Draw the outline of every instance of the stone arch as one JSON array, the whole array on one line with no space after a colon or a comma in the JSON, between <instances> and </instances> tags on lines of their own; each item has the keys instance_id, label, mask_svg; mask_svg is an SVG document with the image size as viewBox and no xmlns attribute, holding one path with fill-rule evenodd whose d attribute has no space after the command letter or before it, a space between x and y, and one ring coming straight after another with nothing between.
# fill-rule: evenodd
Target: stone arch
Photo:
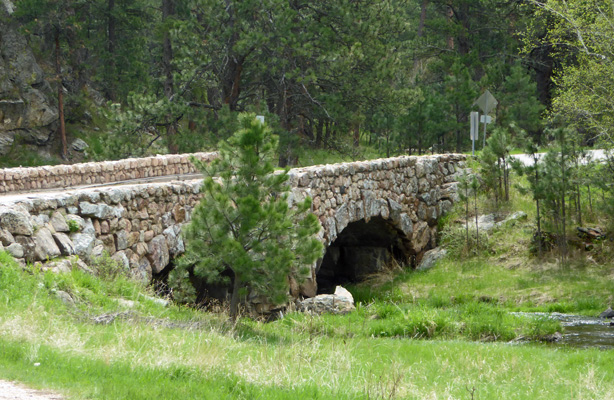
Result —
<instances>
[{"instance_id":1,"label":"stone arch","mask_svg":"<svg viewBox=\"0 0 614 400\"><path fill-rule=\"evenodd\" d=\"M345 228L327 248L324 256L316 272L316 279L319 293L333 293L336 285L360 281L370 274L382 271L386 266L395 261L403 265L410 261L411 253L411 244L409 239L389 220L380 216L367 220L363 219L348 224Z\"/></svg>"},{"instance_id":2,"label":"stone arch","mask_svg":"<svg viewBox=\"0 0 614 400\"><path fill-rule=\"evenodd\" d=\"M361 281L370 274L381 272L389 263L396 262L400 265L415 267L416 262L420 261L423 252L436 245L436 218L414 219L406 212L409 208L392 200L372 199L368 197L361 203L365 205L362 212L347 212L344 205L337 212L333 222L329 219L328 224L324 224L325 235L327 244L324 256L315 271L317 292L321 294L334 292L336 285Z\"/></svg>"}]
</instances>

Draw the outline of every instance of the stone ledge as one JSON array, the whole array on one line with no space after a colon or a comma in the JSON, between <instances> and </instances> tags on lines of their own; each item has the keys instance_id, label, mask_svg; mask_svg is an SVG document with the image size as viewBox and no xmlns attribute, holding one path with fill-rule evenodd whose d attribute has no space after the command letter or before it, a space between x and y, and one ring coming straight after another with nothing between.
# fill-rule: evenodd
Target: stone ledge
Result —
<instances>
[{"instance_id":1,"label":"stone ledge","mask_svg":"<svg viewBox=\"0 0 614 400\"><path fill-rule=\"evenodd\" d=\"M189 159L194 157L203 161L210 161L218 156L216 151L208 153L200 153L173 155L160 155L143 158L133 158L115 161L91 162L78 164L34 167L21 167L4 169L0 170L0 193L8 193L21 192L40 189L56 189L82 185L112 183L132 179L147 178L174 175L190 174L198 172Z\"/></svg>"}]
</instances>

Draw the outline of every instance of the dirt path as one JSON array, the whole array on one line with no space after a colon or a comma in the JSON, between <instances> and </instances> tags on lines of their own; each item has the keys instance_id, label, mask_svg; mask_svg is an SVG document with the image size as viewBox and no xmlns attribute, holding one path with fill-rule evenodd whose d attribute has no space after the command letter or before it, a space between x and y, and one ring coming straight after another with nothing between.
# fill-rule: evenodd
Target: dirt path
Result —
<instances>
[{"instance_id":1,"label":"dirt path","mask_svg":"<svg viewBox=\"0 0 614 400\"><path fill-rule=\"evenodd\" d=\"M57 394L48 391L44 391L29 389L15 382L0 381L0 400L63 400L64 398Z\"/></svg>"}]
</instances>

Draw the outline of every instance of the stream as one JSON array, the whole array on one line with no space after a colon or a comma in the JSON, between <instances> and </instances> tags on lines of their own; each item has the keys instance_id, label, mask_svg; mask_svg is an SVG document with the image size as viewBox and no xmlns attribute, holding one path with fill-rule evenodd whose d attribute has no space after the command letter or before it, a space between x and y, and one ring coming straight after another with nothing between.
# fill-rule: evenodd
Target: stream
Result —
<instances>
[{"instance_id":1,"label":"stream","mask_svg":"<svg viewBox=\"0 0 614 400\"><path fill-rule=\"evenodd\" d=\"M552 344L554 346L566 346L582 348L597 348L607 350L614 349L614 320L594 317L580 316L557 313L517 313L521 315L546 317L559 320L564 328L562 339Z\"/></svg>"}]
</instances>

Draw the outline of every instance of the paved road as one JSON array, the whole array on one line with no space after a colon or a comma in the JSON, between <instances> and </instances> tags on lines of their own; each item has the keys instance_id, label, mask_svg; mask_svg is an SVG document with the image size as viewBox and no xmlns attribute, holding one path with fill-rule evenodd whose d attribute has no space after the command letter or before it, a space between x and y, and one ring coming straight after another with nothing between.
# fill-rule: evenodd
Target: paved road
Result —
<instances>
[{"instance_id":1,"label":"paved road","mask_svg":"<svg viewBox=\"0 0 614 400\"><path fill-rule=\"evenodd\" d=\"M0 400L61 400L64 398L59 395L48 391L35 390L26 388L14 382L0 381Z\"/></svg>"},{"instance_id":2,"label":"paved road","mask_svg":"<svg viewBox=\"0 0 614 400\"><path fill-rule=\"evenodd\" d=\"M99 191L104 188L131 185L129 186L153 183L157 183L179 181L189 181L202 179L202 174L185 174L183 175L172 175L137 179L100 184L87 185L64 188L40 189L26 192L8 193L0 193L0 204L8 204L29 199L46 198L51 198L60 193L65 194L72 193L77 191L81 192L86 191Z\"/></svg>"},{"instance_id":3,"label":"paved road","mask_svg":"<svg viewBox=\"0 0 614 400\"><path fill-rule=\"evenodd\" d=\"M591 160L596 161L605 159L606 157L605 150L591 150L587 151L591 156ZM526 154L517 154L511 156L521 161L525 166L533 165L533 158ZM544 153L539 153L540 158L546 154Z\"/></svg>"}]
</instances>

